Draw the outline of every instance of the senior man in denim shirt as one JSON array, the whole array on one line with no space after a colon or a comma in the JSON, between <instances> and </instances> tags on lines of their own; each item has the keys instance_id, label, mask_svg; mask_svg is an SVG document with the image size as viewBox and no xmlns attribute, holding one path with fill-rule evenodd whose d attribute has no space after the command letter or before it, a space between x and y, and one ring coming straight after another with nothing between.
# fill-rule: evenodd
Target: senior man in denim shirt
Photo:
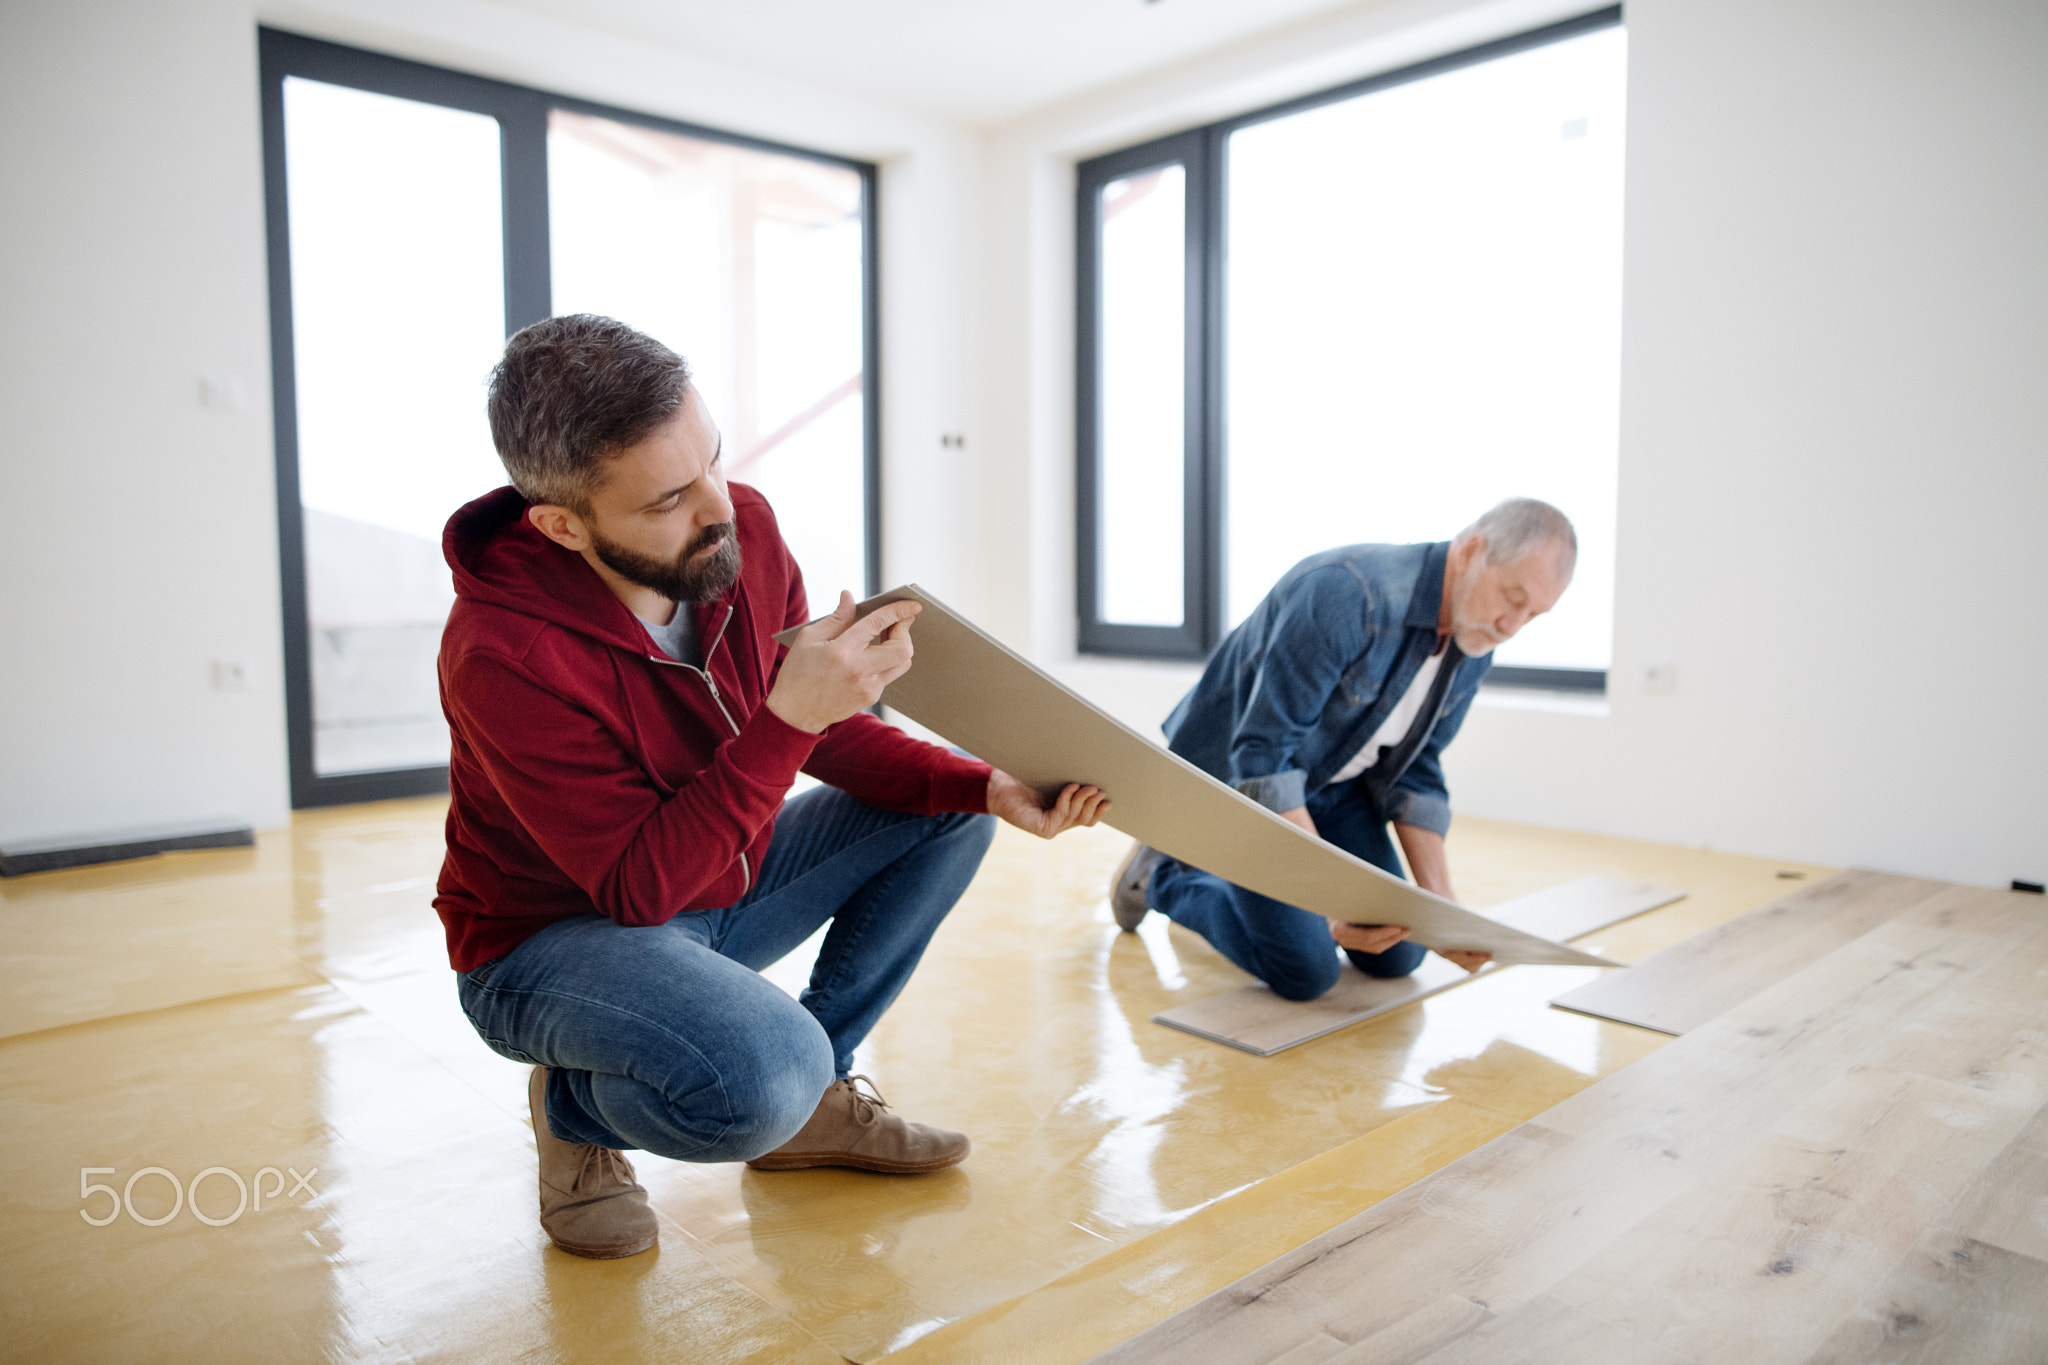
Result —
<instances>
[{"instance_id":1,"label":"senior man in denim shirt","mask_svg":"<svg viewBox=\"0 0 2048 1365\"><path fill-rule=\"evenodd\" d=\"M1568 518L1545 502L1512 498L1489 511L1449 543L1349 546L1314 555L1292 568L1213 654L1201 678L1163 725L1171 750L1307 831L1398 877L1403 875L1388 824L1421 887L1454 900L1443 844L1451 817L1440 754L1455 737L1497 647L1558 601L1574 573L1577 540ZM1114 875L1111 903L1119 926L1134 932L1149 906L1196 933L1286 999L1311 1000L1336 985L1341 967L1332 939L1357 967L1376 977L1401 977L1413 972L1426 953L1403 926L1348 925L1269 899L1137 844ZM1446 953L1470 972L1484 964L1485 954Z\"/></svg>"}]
</instances>

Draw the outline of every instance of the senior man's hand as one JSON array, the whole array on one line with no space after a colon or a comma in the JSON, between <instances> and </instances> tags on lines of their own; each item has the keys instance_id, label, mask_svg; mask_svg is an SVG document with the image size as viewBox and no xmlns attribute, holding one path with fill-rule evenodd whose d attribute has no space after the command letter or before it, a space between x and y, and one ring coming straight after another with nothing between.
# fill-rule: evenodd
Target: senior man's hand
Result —
<instances>
[{"instance_id":1,"label":"senior man's hand","mask_svg":"<svg viewBox=\"0 0 2048 1365\"><path fill-rule=\"evenodd\" d=\"M988 810L1006 822L1042 838L1050 839L1072 828L1094 826L1109 807L1108 796L1097 787L1070 783L1050 802L1043 800L1038 791L1000 770L992 770L988 786Z\"/></svg>"},{"instance_id":2,"label":"senior man's hand","mask_svg":"<svg viewBox=\"0 0 2048 1365\"><path fill-rule=\"evenodd\" d=\"M1409 935L1405 926L1367 925L1329 921L1331 938L1341 947L1367 953L1384 953ZM1492 959L1490 953L1458 950L1436 950L1442 956L1470 973L1476 973Z\"/></svg>"}]
</instances>

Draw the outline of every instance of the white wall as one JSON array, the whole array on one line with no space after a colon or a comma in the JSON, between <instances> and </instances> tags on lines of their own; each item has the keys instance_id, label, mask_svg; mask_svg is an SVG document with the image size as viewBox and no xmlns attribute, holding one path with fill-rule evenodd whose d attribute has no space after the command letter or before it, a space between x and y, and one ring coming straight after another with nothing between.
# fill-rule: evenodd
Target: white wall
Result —
<instances>
[{"instance_id":1,"label":"white wall","mask_svg":"<svg viewBox=\"0 0 2048 1365\"><path fill-rule=\"evenodd\" d=\"M15 513L0 543L0 844L136 825L224 818L275 826L287 813L256 49L258 21L471 71L878 161L883 165L885 557L890 578L916 578L979 612L984 580L974 525L957 512L979 502L977 467L938 445L941 432L971 430L976 388L979 136L887 106L850 99L470 0L94 0L15 0L0 9L0 105L14 134L1 149L0 408L9 417L3 451ZM198 401L202 373L234 378L246 401L240 413L209 412ZM213 691L209 661L221 656L247 663L247 691Z\"/></svg>"},{"instance_id":2,"label":"white wall","mask_svg":"<svg viewBox=\"0 0 2048 1365\"><path fill-rule=\"evenodd\" d=\"M1543 823L1996 884L2048 875L2048 606L2048 237L2048 6L2028 0L1632 0L1616 685L1608 719L1493 710L1474 714L1451 769L1467 809ZM1641 690L1643 662L1675 660L1678 687L1667 696Z\"/></svg>"},{"instance_id":3,"label":"white wall","mask_svg":"<svg viewBox=\"0 0 2048 1365\"><path fill-rule=\"evenodd\" d=\"M1454 798L1462 810L1545 825L1998 884L2048 873L2048 726L2040 700L2048 673L2048 539L2048 250L2048 7L2035 0L1630 0L1631 88L1616 663L1609 715L1498 705L1476 709L1450 759ZM1526 27L1581 7L1406 3L1364 8L998 129L991 143L990 421L1000 443L988 516L1006 518L1005 553L1029 553L1033 572L997 584L996 626L1133 723L1155 725L1194 671L1073 658L1072 165L1077 158ZM1676 661L1678 689L1650 695L1636 681L1650 659Z\"/></svg>"},{"instance_id":4,"label":"white wall","mask_svg":"<svg viewBox=\"0 0 2048 1365\"><path fill-rule=\"evenodd\" d=\"M15 0L0 11L0 109L11 134L0 147L0 391L9 515L0 548L0 840L225 816L269 825L283 818L286 786L267 349L264 249L253 23L234 0L73 4L60 0ZM203 409L199 381L210 372L237 380L246 403L239 413ZM245 692L212 691L209 660L218 655L246 660L251 681Z\"/></svg>"}]
</instances>

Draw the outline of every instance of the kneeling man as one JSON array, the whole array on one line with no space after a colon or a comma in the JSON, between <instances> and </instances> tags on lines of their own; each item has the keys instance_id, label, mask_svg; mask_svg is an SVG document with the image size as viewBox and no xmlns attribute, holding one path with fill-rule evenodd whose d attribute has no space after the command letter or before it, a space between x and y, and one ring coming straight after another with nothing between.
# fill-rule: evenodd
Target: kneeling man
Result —
<instances>
[{"instance_id":1,"label":"kneeling man","mask_svg":"<svg viewBox=\"0 0 2048 1365\"><path fill-rule=\"evenodd\" d=\"M723 474L720 436L681 359L656 341L608 319L581 315L543 321L515 335L492 379L488 407L493 437L513 483L459 510L444 537L459 597L444 631L439 678L452 736L447 854L437 896L465 1013L493 1050L534 1067L528 1089L540 1165L540 1222L561 1249L594 1258L630 1255L654 1245L657 1223L621 1149L773 1170L840 1165L891 1173L929 1172L959 1163L969 1150L965 1136L900 1119L851 1072L855 1049L905 985L933 932L968 884L992 838L989 811L1044 838L1096 820L1104 804L1095 788L1068 787L1053 804L990 766L910 738L865 711L911 665L912 603L886 606L856 621L850 595L784 653L772 634L809 619L803 583L764 498ZM795 1001L757 974L829 923L807 990ZM800 770L827 784L784 802Z\"/></svg>"},{"instance_id":2,"label":"kneeling man","mask_svg":"<svg viewBox=\"0 0 2048 1365\"><path fill-rule=\"evenodd\" d=\"M1440 755L1458 731L1497 646L1557 603L1574 573L1577 538L1564 514L1535 499L1513 499L1494 508L1449 543L1350 546L1315 555L1292 568L1221 645L1163 727L1173 751L1302 828L1397 876L1403 875L1388 824L1420 886L1450 900L1453 894L1443 845L1451 815ZM1426 951L1400 926L1346 925L1258 895L1139 845L1128 855L1112 882L1112 907L1120 927L1135 930L1150 906L1191 930L1286 999L1311 1000L1335 986L1341 966L1332 939L1358 968L1376 977L1402 977L1416 970ZM1485 954L1450 953L1468 971L1484 965Z\"/></svg>"}]
</instances>

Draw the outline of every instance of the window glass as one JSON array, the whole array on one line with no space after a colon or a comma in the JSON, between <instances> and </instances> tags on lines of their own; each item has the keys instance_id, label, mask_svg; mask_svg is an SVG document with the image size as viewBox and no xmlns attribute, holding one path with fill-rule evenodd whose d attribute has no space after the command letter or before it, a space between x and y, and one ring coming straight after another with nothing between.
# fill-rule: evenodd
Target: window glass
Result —
<instances>
[{"instance_id":1,"label":"window glass","mask_svg":"<svg viewBox=\"0 0 2048 1365\"><path fill-rule=\"evenodd\" d=\"M1501 498L1524 494L1553 502L1575 521L1582 545L1575 582L1560 607L1498 652L1501 663L1606 669L1611 653L1619 348L1625 31L1615 27L1239 130L1229 138L1227 299L1228 439L1227 621L1237 623L1290 565L1313 550L1351 543L1446 540Z\"/></svg>"},{"instance_id":2,"label":"window glass","mask_svg":"<svg viewBox=\"0 0 2048 1365\"><path fill-rule=\"evenodd\" d=\"M1181 165L1169 165L1105 184L1098 199L1100 316L1098 572L1099 616L1106 623L1177 626L1184 622L1184 541L1186 173Z\"/></svg>"},{"instance_id":3,"label":"window glass","mask_svg":"<svg viewBox=\"0 0 2048 1365\"><path fill-rule=\"evenodd\" d=\"M728 478L755 486L770 499L816 610L827 609L842 588L865 595L867 561L864 462L862 177L854 170L557 109L550 114L548 140L550 225L554 312L607 314L658 338L689 360L696 384L722 434Z\"/></svg>"},{"instance_id":4,"label":"window glass","mask_svg":"<svg viewBox=\"0 0 2048 1365\"><path fill-rule=\"evenodd\" d=\"M445 764L450 746L438 699L435 660L453 589L440 547L442 527L455 507L506 481L483 416L486 380L503 344L505 322L498 122L482 115L289 76L283 83L300 492L303 503L316 774L327 775Z\"/></svg>"}]
</instances>

